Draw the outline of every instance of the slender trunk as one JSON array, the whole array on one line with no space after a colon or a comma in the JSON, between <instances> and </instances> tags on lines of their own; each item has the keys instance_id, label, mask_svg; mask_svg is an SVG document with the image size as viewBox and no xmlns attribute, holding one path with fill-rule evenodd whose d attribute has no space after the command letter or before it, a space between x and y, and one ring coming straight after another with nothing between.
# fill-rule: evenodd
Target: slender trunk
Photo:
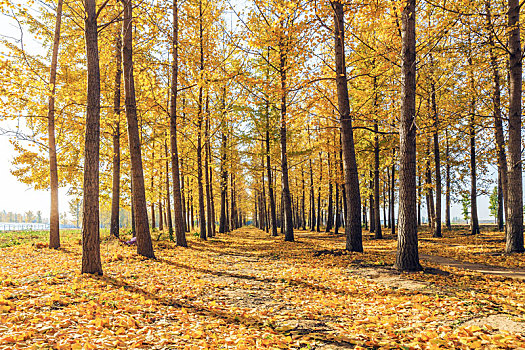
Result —
<instances>
[{"instance_id":1,"label":"slender trunk","mask_svg":"<svg viewBox=\"0 0 525 350\"><path fill-rule=\"evenodd\" d=\"M436 97L435 83L432 80L431 87L431 91L432 113L434 117L434 128L433 141L434 151L435 173L435 189L436 193L435 214L435 224L434 228L433 237L442 237L441 222L441 205L442 189L440 153L439 142L439 124Z\"/></svg>"},{"instance_id":2,"label":"slender trunk","mask_svg":"<svg viewBox=\"0 0 525 350\"><path fill-rule=\"evenodd\" d=\"M380 151L379 147L379 143L378 124L376 119L374 122L374 176L373 178L374 184L373 188L374 192L374 206L375 218L374 216L375 224L375 234L374 238L379 239L383 239L382 232L380 216L380 180L379 161ZM374 82L374 87L376 84Z\"/></svg>"},{"instance_id":3,"label":"slender trunk","mask_svg":"<svg viewBox=\"0 0 525 350\"><path fill-rule=\"evenodd\" d=\"M468 128L469 132L470 148L470 161L471 189L470 193L471 207L471 234L480 234L479 227L477 205L477 186L476 163L476 140L475 117L475 99L473 96L470 104L469 123ZM472 94L475 90L474 76L472 70L473 68L472 53L469 47L468 53L469 75ZM469 45L470 43L470 36L469 38Z\"/></svg>"},{"instance_id":4,"label":"slender trunk","mask_svg":"<svg viewBox=\"0 0 525 350\"><path fill-rule=\"evenodd\" d=\"M421 191L422 185L422 178L421 173L419 173L418 178L417 197L417 225L418 227L421 226L422 222L421 217L421 207L422 195ZM421 172L421 169L419 169L419 172Z\"/></svg>"},{"instance_id":5,"label":"slender trunk","mask_svg":"<svg viewBox=\"0 0 525 350\"><path fill-rule=\"evenodd\" d=\"M132 0L124 0L123 36L123 47L122 52L124 72L125 103L126 109L126 116L128 124L128 134L131 163L131 174L133 181L133 203L135 211L135 218L137 242L137 253L146 257L155 258L150 234L146 203L143 170L141 152L141 145L138 124L136 106L134 80L133 74L132 33L133 28L132 19Z\"/></svg>"},{"instance_id":6,"label":"slender trunk","mask_svg":"<svg viewBox=\"0 0 525 350\"><path fill-rule=\"evenodd\" d=\"M390 170L387 166L386 171L387 178L384 187L384 205L385 209L388 205L388 216L385 215L386 228L391 228L391 223L392 225L391 218L392 218L390 214L391 210L392 201L391 196L391 181Z\"/></svg>"},{"instance_id":7,"label":"slender trunk","mask_svg":"<svg viewBox=\"0 0 525 350\"><path fill-rule=\"evenodd\" d=\"M446 218L445 220L447 229L451 230L451 217L450 213L451 203L451 194L450 196L451 188L451 175L450 170L451 172L450 157L450 150L448 133L448 129L445 127L446 150L446 156L445 154L446 160L446 213L445 211Z\"/></svg>"},{"instance_id":8,"label":"slender trunk","mask_svg":"<svg viewBox=\"0 0 525 350\"><path fill-rule=\"evenodd\" d=\"M316 231L315 230L316 223L315 202L314 184L313 179L313 174L312 161L313 160L309 159L310 173L310 209L311 221L311 225L310 227L312 232Z\"/></svg>"},{"instance_id":9,"label":"slender trunk","mask_svg":"<svg viewBox=\"0 0 525 350\"><path fill-rule=\"evenodd\" d=\"M393 161L391 171L391 186L390 191L391 189L390 200L390 206L391 226L391 234L394 236L396 232L396 228L395 207L395 161L394 163L395 155L395 149L393 149L392 152Z\"/></svg>"},{"instance_id":10,"label":"slender trunk","mask_svg":"<svg viewBox=\"0 0 525 350\"><path fill-rule=\"evenodd\" d=\"M193 193L193 189L192 187L191 196L191 230L193 231L195 228L195 215L194 200Z\"/></svg>"},{"instance_id":11,"label":"slender trunk","mask_svg":"<svg viewBox=\"0 0 525 350\"><path fill-rule=\"evenodd\" d=\"M306 223L305 204L305 185L304 172L303 165L301 165L301 172L302 186L302 190L301 209L301 213L302 229L303 231L306 230Z\"/></svg>"},{"instance_id":12,"label":"slender trunk","mask_svg":"<svg viewBox=\"0 0 525 350\"><path fill-rule=\"evenodd\" d=\"M349 100L347 82L344 42L344 13L342 1L332 1L332 5L334 12L335 57L338 106L340 117L342 142L342 146L344 157L345 182L347 210L345 210L345 219L346 249L350 251L363 252L362 239L361 214L361 202L358 173L356 158L352 124L352 120L350 114Z\"/></svg>"},{"instance_id":13,"label":"slender trunk","mask_svg":"<svg viewBox=\"0 0 525 350\"><path fill-rule=\"evenodd\" d=\"M111 219L110 224L110 235L119 238L119 215L120 207L119 203L120 197L120 118L121 88L122 64L122 57L121 53L122 47L122 40L120 30L116 30L116 47L115 54L116 68L115 77L113 109L116 120L115 121L112 137L113 144L112 191Z\"/></svg>"},{"instance_id":14,"label":"slender trunk","mask_svg":"<svg viewBox=\"0 0 525 350\"><path fill-rule=\"evenodd\" d=\"M321 193L322 173L322 157L320 152L319 154L319 181L318 185L317 202L317 222L316 231L320 233L320 228L322 219L321 212Z\"/></svg>"},{"instance_id":15,"label":"slender trunk","mask_svg":"<svg viewBox=\"0 0 525 350\"><path fill-rule=\"evenodd\" d=\"M370 173L370 179L369 186L370 190L369 199L369 207L370 229L370 233L374 233L376 229L376 219L375 210L374 189L373 174L371 170Z\"/></svg>"},{"instance_id":16,"label":"slender trunk","mask_svg":"<svg viewBox=\"0 0 525 350\"><path fill-rule=\"evenodd\" d=\"M404 271L416 271L422 268L419 262L417 230L416 205L416 128L415 124L416 76L416 34L415 30L416 16L415 11L416 0L406 0L402 15L402 93L401 116L399 124L400 142L399 156L400 164L399 177L400 181L399 192L399 208L398 241L395 268Z\"/></svg>"},{"instance_id":17,"label":"slender trunk","mask_svg":"<svg viewBox=\"0 0 525 350\"><path fill-rule=\"evenodd\" d=\"M288 175L288 165L287 142L287 94L286 87L287 72L286 51L287 47L281 42L279 46L279 60L280 64L279 68L280 72L281 90L281 113L280 130L281 152L282 183L283 199L283 206L285 217L285 241L294 241L293 223L292 212L292 207Z\"/></svg>"},{"instance_id":18,"label":"slender trunk","mask_svg":"<svg viewBox=\"0 0 525 350\"><path fill-rule=\"evenodd\" d=\"M164 229L163 210L162 200L159 199L158 203L159 211L159 231L163 231Z\"/></svg>"},{"instance_id":19,"label":"slender trunk","mask_svg":"<svg viewBox=\"0 0 525 350\"><path fill-rule=\"evenodd\" d=\"M177 246L187 247L183 202L181 190L181 186L177 137L177 99L178 77L178 45L179 47L178 36L179 25L178 18L178 5L177 0L173 0L172 4L173 14L172 56L173 54L172 65L170 111L170 147L172 170L174 219L176 240ZM170 236L172 233L172 229L170 229ZM168 196L168 204L169 202L169 194Z\"/></svg>"},{"instance_id":20,"label":"slender trunk","mask_svg":"<svg viewBox=\"0 0 525 350\"><path fill-rule=\"evenodd\" d=\"M221 137L221 199L219 233L224 233L228 232L227 225L227 191L228 173L226 168L227 154L226 155L227 147L227 138L226 134L223 129Z\"/></svg>"},{"instance_id":21,"label":"slender trunk","mask_svg":"<svg viewBox=\"0 0 525 350\"><path fill-rule=\"evenodd\" d=\"M340 153L340 160L339 164L340 168L340 171L343 177L343 182L341 185L342 207L343 212L342 214L341 223L343 227L346 227L347 209L347 202L345 184L345 173L343 167L343 157L342 142L342 138L340 134L340 142L341 146ZM365 211L366 213L366 209L365 207ZM365 206L366 208L366 203Z\"/></svg>"},{"instance_id":22,"label":"slender trunk","mask_svg":"<svg viewBox=\"0 0 525 350\"><path fill-rule=\"evenodd\" d=\"M206 224L207 237L213 237L213 233L212 226L213 225L212 218L211 196L210 181L210 168L209 164L210 160L209 145L209 122L209 96L207 92L206 96L205 109L205 120L204 141L205 157L204 161L205 179L206 201L206 206L207 226Z\"/></svg>"},{"instance_id":23,"label":"slender trunk","mask_svg":"<svg viewBox=\"0 0 525 350\"><path fill-rule=\"evenodd\" d=\"M55 27L50 74L49 85L51 89L48 101L48 135L49 157L50 181L51 198L50 217L50 231L49 248L56 249L60 247L59 217L58 198L58 175L57 156L55 134L55 104L56 82L56 76L61 25L63 0L58 0Z\"/></svg>"},{"instance_id":24,"label":"slender trunk","mask_svg":"<svg viewBox=\"0 0 525 350\"><path fill-rule=\"evenodd\" d=\"M333 227L333 214L334 216L333 209L333 187L332 176L330 151L327 152L328 166L328 180L329 186L328 191L329 189L328 198L327 220L327 222L325 232L330 232L330 231Z\"/></svg>"},{"instance_id":25,"label":"slender trunk","mask_svg":"<svg viewBox=\"0 0 525 350\"><path fill-rule=\"evenodd\" d=\"M491 1L487 0L485 3L488 38L488 47L492 72L493 84L493 106L495 133L496 151L498 170L498 190L501 186L502 197L502 201L498 207L498 228L503 231L506 212L505 208L507 207L507 185L508 181L507 164L503 126L501 111L501 97L500 74L498 66L498 60L493 48L495 47L494 34L494 27L492 20L490 8L491 8ZM499 211L500 207L502 212L500 216Z\"/></svg>"},{"instance_id":26,"label":"slender trunk","mask_svg":"<svg viewBox=\"0 0 525 350\"><path fill-rule=\"evenodd\" d=\"M263 228L267 233L268 231L267 211L266 208L266 200L265 179L265 148L264 141L261 141L261 179L262 183L261 187L262 189L261 204L261 212L263 220Z\"/></svg>"},{"instance_id":27,"label":"slender trunk","mask_svg":"<svg viewBox=\"0 0 525 350\"><path fill-rule=\"evenodd\" d=\"M497 195L498 195L497 199L498 203L497 216L497 220L498 229L500 232L504 231L504 212L503 193L502 182L501 178L498 173L498 191Z\"/></svg>"},{"instance_id":28,"label":"slender trunk","mask_svg":"<svg viewBox=\"0 0 525 350\"><path fill-rule=\"evenodd\" d=\"M272 236L277 236L277 225L276 210L274 188L272 178L271 162L270 155L269 117L269 112L267 109L267 124L265 136L266 148L266 164L268 180L268 191L269 195L270 211L272 232Z\"/></svg>"},{"instance_id":29,"label":"slender trunk","mask_svg":"<svg viewBox=\"0 0 525 350\"><path fill-rule=\"evenodd\" d=\"M87 110L85 134L85 148L83 190L83 212L82 235L82 265L81 272L86 273L102 275L102 268L100 254L99 217L99 159L100 137L100 77L98 47L98 35L96 9L96 0L84 0L86 14L85 25L85 33L87 64Z\"/></svg>"},{"instance_id":30,"label":"slender trunk","mask_svg":"<svg viewBox=\"0 0 525 350\"><path fill-rule=\"evenodd\" d=\"M151 217L151 226L152 230L156 228L155 216L155 212L154 201L152 198L150 205ZM154 186L154 179L153 170L152 172L151 179L151 191L153 192L155 187ZM152 154L152 171L153 169L154 169L155 159L155 153L153 150ZM154 145L153 148L154 150Z\"/></svg>"},{"instance_id":31,"label":"slender trunk","mask_svg":"<svg viewBox=\"0 0 525 350\"><path fill-rule=\"evenodd\" d=\"M169 158L167 142L166 139L164 145L166 161L165 164L165 170L166 178L165 176L166 196L166 210L168 229L169 234L169 238L173 241L173 226L171 208L170 184L169 181Z\"/></svg>"},{"instance_id":32,"label":"slender trunk","mask_svg":"<svg viewBox=\"0 0 525 350\"><path fill-rule=\"evenodd\" d=\"M521 138L521 118L522 110L521 106L522 94L522 59L520 39L519 17L520 5L518 0L509 0L508 5L509 9L508 13L509 57L509 74L510 78L509 105L509 147L507 196L508 198L506 247L505 251L509 253L524 252L523 224L522 171L521 153L522 155Z\"/></svg>"},{"instance_id":33,"label":"slender trunk","mask_svg":"<svg viewBox=\"0 0 525 350\"><path fill-rule=\"evenodd\" d=\"M187 211L186 202L185 187L184 170L183 161L184 160L180 159L180 165L179 169L180 173L181 197L182 211L184 230L184 232L188 232L188 226ZM172 172L173 170L173 161L172 163Z\"/></svg>"},{"instance_id":34,"label":"slender trunk","mask_svg":"<svg viewBox=\"0 0 525 350\"><path fill-rule=\"evenodd\" d=\"M387 213L386 215L387 207L387 184L388 182L383 181L383 225L386 229L387 228L389 227ZM387 174L389 174L388 168L387 170Z\"/></svg>"},{"instance_id":35,"label":"slender trunk","mask_svg":"<svg viewBox=\"0 0 525 350\"><path fill-rule=\"evenodd\" d=\"M430 139L428 143L427 154L427 158L425 164L426 185L427 189L426 191L427 211L427 215L429 222L428 222L431 232L434 232L435 226L435 214L434 199L432 185L432 174L430 166Z\"/></svg>"}]
</instances>

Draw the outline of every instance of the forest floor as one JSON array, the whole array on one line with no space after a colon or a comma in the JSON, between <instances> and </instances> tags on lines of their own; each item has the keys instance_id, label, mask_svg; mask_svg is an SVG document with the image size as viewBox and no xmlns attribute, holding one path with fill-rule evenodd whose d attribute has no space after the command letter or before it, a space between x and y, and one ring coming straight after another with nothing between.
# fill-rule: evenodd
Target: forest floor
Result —
<instances>
[{"instance_id":1,"label":"forest floor","mask_svg":"<svg viewBox=\"0 0 525 350\"><path fill-rule=\"evenodd\" d=\"M154 349L233 349L290 348L301 349L392 348L525 348L525 288L521 279L493 275L486 265L508 273L506 267L513 268L514 277L519 277L525 266L525 255L507 256L503 254L504 242L503 233L483 231L479 236L466 236L462 230L444 231L445 238L432 238L426 231L420 234L420 251L425 271L403 275L393 269L396 242L393 236L387 234L383 240L375 240L365 234L364 245L365 253L349 253L344 250L344 235L296 231L296 242L284 242L282 235L276 238L252 227L247 227L204 241L189 234L189 249L180 248L168 241L155 241L157 260L149 260L136 255L134 247L124 246L115 240L104 238L101 248L104 277L80 275L81 247L79 233L68 233L60 250L47 250L40 235L24 241L18 236L17 245L4 241L0 253L0 349L24 348L47 349L143 348ZM472 271L483 267L484 272Z\"/></svg>"}]
</instances>

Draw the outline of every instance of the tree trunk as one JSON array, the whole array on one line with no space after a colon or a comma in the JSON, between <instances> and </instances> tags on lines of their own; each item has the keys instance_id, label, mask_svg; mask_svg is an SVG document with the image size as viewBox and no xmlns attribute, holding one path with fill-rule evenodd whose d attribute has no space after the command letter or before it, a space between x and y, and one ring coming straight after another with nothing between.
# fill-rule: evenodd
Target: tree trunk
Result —
<instances>
[{"instance_id":1,"label":"tree trunk","mask_svg":"<svg viewBox=\"0 0 525 350\"><path fill-rule=\"evenodd\" d=\"M50 74L50 80L49 85L51 89L48 101L48 135L49 157L50 181L51 198L50 215L50 233L49 248L56 249L60 247L59 217L58 198L58 172L55 133L55 104L56 82L56 76L61 25L63 0L58 0L55 27Z\"/></svg>"},{"instance_id":2,"label":"tree trunk","mask_svg":"<svg viewBox=\"0 0 525 350\"><path fill-rule=\"evenodd\" d=\"M301 217L302 229L303 231L306 230L306 223L305 204L305 185L304 172L303 165L301 165L301 172L302 186L302 190L301 209Z\"/></svg>"},{"instance_id":3,"label":"tree trunk","mask_svg":"<svg viewBox=\"0 0 525 350\"><path fill-rule=\"evenodd\" d=\"M206 224L207 237L211 238L213 235L212 224L213 226L212 217L211 197L210 180L210 168L209 163L210 159L209 146L209 122L209 96L207 92L206 96L205 109L205 124L204 139L205 157L204 162L205 178L206 200L206 206L207 226Z\"/></svg>"},{"instance_id":4,"label":"tree trunk","mask_svg":"<svg viewBox=\"0 0 525 350\"><path fill-rule=\"evenodd\" d=\"M113 108L116 119L114 126L112 138L113 142L113 165L112 169L113 173L112 180L112 198L110 231L110 235L119 238L119 226L120 228L119 218L120 204L119 206L120 194L120 114L121 92L122 60L121 52L122 48L122 40L120 30L116 30L116 48L115 55L116 67L114 91L115 92L114 99Z\"/></svg>"},{"instance_id":5,"label":"tree trunk","mask_svg":"<svg viewBox=\"0 0 525 350\"><path fill-rule=\"evenodd\" d=\"M350 112L346 70L344 42L344 11L342 2L338 1L332 1L332 5L334 12L335 57L338 106L340 117L342 140L342 147L344 156L346 197L347 207L345 223L346 243L346 249L350 251L363 252L362 239L361 214L361 202L358 173L355 152L352 123Z\"/></svg>"},{"instance_id":6,"label":"tree trunk","mask_svg":"<svg viewBox=\"0 0 525 350\"><path fill-rule=\"evenodd\" d=\"M170 107L170 144L173 185L173 202L176 243L178 246L187 247L186 234L184 215L183 200L181 190L181 186L178 149L177 136L177 99L178 77L178 32L179 28L178 17L178 5L177 0L173 0L172 6L173 10L173 25L172 48L172 53L173 57L172 62L171 92Z\"/></svg>"},{"instance_id":7,"label":"tree trunk","mask_svg":"<svg viewBox=\"0 0 525 350\"><path fill-rule=\"evenodd\" d=\"M181 196L182 212L184 228L184 232L189 232L188 225L187 211L186 202L185 187L184 168L184 164L182 159L180 159L180 165L179 169L180 173ZM172 172L173 170L173 164L172 166ZM184 234L184 238L186 238L185 236Z\"/></svg>"},{"instance_id":8,"label":"tree trunk","mask_svg":"<svg viewBox=\"0 0 525 350\"><path fill-rule=\"evenodd\" d=\"M159 231L163 231L164 229L163 212L162 200L160 200L158 201L159 211Z\"/></svg>"},{"instance_id":9,"label":"tree trunk","mask_svg":"<svg viewBox=\"0 0 525 350\"><path fill-rule=\"evenodd\" d=\"M281 90L281 115L280 130L281 152L282 183L283 199L283 206L285 217L285 241L294 241L294 236L292 212L292 207L288 175L288 165L287 142L287 100L286 102L287 94L286 87L287 71L286 52L282 52L288 48L283 47L282 41L279 46L279 60L280 64L279 68L280 72Z\"/></svg>"},{"instance_id":10,"label":"tree trunk","mask_svg":"<svg viewBox=\"0 0 525 350\"><path fill-rule=\"evenodd\" d=\"M392 223L392 235L393 237L396 233L396 218L395 214L396 192L396 165L394 161L396 153L396 149L392 149L392 176L390 177L390 181L392 181L390 185L390 219Z\"/></svg>"},{"instance_id":11,"label":"tree trunk","mask_svg":"<svg viewBox=\"0 0 525 350\"><path fill-rule=\"evenodd\" d=\"M433 80L431 83L431 93L432 113L434 117L434 128L433 141L434 151L435 173L436 180L435 185L436 196L435 213L435 219L434 226L433 237L442 237L441 222L441 198L442 194L441 177L441 164L440 159L439 136L439 119L437 108L435 84Z\"/></svg>"},{"instance_id":12,"label":"tree trunk","mask_svg":"<svg viewBox=\"0 0 525 350\"><path fill-rule=\"evenodd\" d=\"M321 193L322 173L322 157L320 152L319 154L319 181L318 185L317 202L317 222L316 231L320 233L320 228L322 219L321 210Z\"/></svg>"},{"instance_id":13,"label":"tree trunk","mask_svg":"<svg viewBox=\"0 0 525 350\"><path fill-rule=\"evenodd\" d=\"M86 273L102 275L102 268L100 254L99 217L99 166L100 130L100 77L98 47L98 34L96 10L96 0L84 0L86 14L85 25L85 33L87 64L87 110L85 134L85 149L83 191L83 212L82 235L82 265L81 272Z\"/></svg>"},{"instance_id":14,"label":"tree trunk","mask_svg":"<svg viewBox=\"0 0 525 350\"><path fill-rule=\"evenodd\" d=\"M123 32L123 47L122 52L124 72L125 103L126 109L126 116L128 124L128 134L131 163L131 174L133 181L133 203L135 211L135 216L137 243L137 253L146 257L155 258L150 234L147 214L143 170L141 154L141 149L136 108L135 92L133 72L132 39L132 0L123 0L124 5Z\"/></svg>"},{"instance_id":15,"label":"tree trunk","mask_svg":"<svg viewBox=\"0 0 525 350\"><path fill-rule=\"evenodd\" d=\"M269 112L267 108L267 116L266 114L267 121L265 137L266 147L266 164L268 180L268 188L270 207L270 211L272 232L272 236L277 236L277 225L276 210L274 188L272 178L271 162L270 155L269 117Z\"/></svg>"},{"instance_id":16,"label":"tree trunk","mask_svg":"<svg viewBox=\"0 0 525 350\"><path fill-rule=\"evenodd\" d=\"M399 177L400 181L399 192L399 210L398 239L395 268L404 271L417 271L422 269L419 262L417 228L416 187L416 128L415 124L416 76L416 38L415 25L416 21L415 10L416 0L406 0L402 15L402 92L401 115L399 124L400 142L399 156L400 164Z\"/></svg>"},{"instance_id":17,"label":"tree trunk","mask_svg":"<svg viewBox=\"0 0 525 350\"><path fill-rule=\"evenodd\" d=\"M369 207L370 229L369 233L375 233L376 227L375 228L376 223L375 206L374 193L374 189L373 174L371 170L370 173L370 179L369 186L370 190L369 199Z\"/></svg>"},{"instance_id":18,"label":"tree trunk","mask_svg":"<svg viewBox=\"0 0 525 350\"><path fill-rule=\"evenodd\" d=\"M445 127L446 150L446 192L446 218L445 220L447 229L451 230L451 219L450 214L451 202L451 198L450 194L451 190L451 176L450 172L451 168L450 163L450 150L448 133L448 129Z\"/></svg>"},{"instance_id":19,"label":"tree trunk","mask_svg":"<svg viewBox=\"0 0 525 350\"><path fill-rule=\"evenodd\" d=\"M202 135L203 113L203 87L201 83L199 87L198 106L198 120L197 124L198 128L197 155L197 173L199 204L199 216L200 238L204 240L207 238L206 231L206 221L204 203L203 175L202 172ZM199 0L199 37L200 59L200 79L203 79L204 69L204 59L203 36L203 17L202 0Z\"/></svg>"},{"instance_id":20,"label":"tree trunk","mask_svg":"<svg viewBox=\"0 0 525 350\"><path fill-rule=\"evenodd\" d=\"M432 174L430 166L430 140L428 140L427 157L425 164L426 168L425 170L427 190L426 188L427 213L427 215L429 222L429 227L432 233L435 231L435 214L434 199L432 187Z\"/></svg>"},{"instance_id":21,"label":"tree trunk","mask_svg":"<svg viewBox=\"0 0 525 350\"><path fill-rule=\"evenodd\" d=\"M334 214L333 211L333 182L332 176L330 151L327 152L328 168L328 182L329 186L328 191L329 189L328 198L327 220L327 222L325 232L330 232L330 231L333 227Z\"/></svg>"},{"instance_id":22,"label":"tree trunk","mask_svg":"<svg viewBox=\"0 0 525 350\"><path fill-rule=\"evenodd\" d=\"M476 165L476 144L475 113L475 98L473 97L470 104L469 123L468 127L470 143L470 159L471 181L471 189L470 193L471 207L471 234L480 234L479 227L477 205L477 188ZM472 54L470 47L468 53L468 63L470 68L469 75L471 87L471 92L475 91L474 75L472 71L473 67ZM469 38L469 46L470 44L470 36Z\"/></svg>"},{"instance_id":23,"label":"tree trunk","mask_svg":"<svg viewBox=\"0 0 525 350\"><path fill-rule=\"evenodd\" d=\"M379 145L378 124L376 119L374 122L374 175L373 179L374 201L374 208L375 218L374 216L375 224L375 234L374 239L383 239L382 232L380 214L380 181L379 160L380 152ZM374 81L374 87L376 84Z\"/></svg>"},{"instance_id":24,"label":"tree trunk","mask_svg":"<svg viewBox=\"0 0 525 350\"><path fill-rule=\"evenodd\" d=\"M311 232L315 232L316 223L315 202L314 184L313 179L313 174L312 161L313 160L309 159L310 173L310 206L311 226Z\"/></svg>"},{"instance_id":25,"label":"tree trunk","mask_svg":"<svg viewBox=\"0 0 525 350\"><path fill-rule=\"evenodd\" d=\"M518 0L508 0L509 12L508 10L509 60L510 89L509 94L509 138L508 142L509 146L508 175L508 204L506 246L506 253L524 252L523 224L522 171L521 153L522 155L521 138L521 118L522 110L521 106L522 94L522 59L520 39L519 17L520 5Z\"/></svg>"},{"instance_id":26,"label":"tree trunk","mask_svg":"<svg viewBox=\"0 0 525 350\"><path fill-rule=\"evenodd\" d=\"M169 181L169 158L167 142L166 140L164 144L166 161L165 164L165 172L166 176L165 180L166 190L166 209L168 229L170 240L174 241L173 240L173 226L171 208L170 184Z\"/></svg>"},{"instance_id":27,"label":"tree trunk","mask_svg":"<svg viewBox=\"0 0 525 350\"><path fill-rule=\"evenodd\" d=\"M417 225L418 227L421 226L422 222L421 208L422 194L421 190L422 186L422 182L421 169L419 169L418 179L417 196Z\"/></svg>"}]
</instances>

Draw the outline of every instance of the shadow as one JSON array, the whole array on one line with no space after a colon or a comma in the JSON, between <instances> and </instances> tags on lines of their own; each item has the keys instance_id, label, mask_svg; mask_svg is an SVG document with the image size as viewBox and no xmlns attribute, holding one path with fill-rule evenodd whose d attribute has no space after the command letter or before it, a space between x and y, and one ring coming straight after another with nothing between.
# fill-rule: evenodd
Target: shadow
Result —
<instances>
[{"instance_id":1,"label":"shadow","mask_svg":"<svg viewBox=\"0 0 525 350\"><path fill-rule=\"evenodd\" d=\"M231 324L240 324L249 327L256 327L260 328L267 327L271 328L275 333L283 335L289 335L290 331L276 329L274 325L251 314L247 316L217 309L213 309L187 302L176 301L173 299L156 295L141 288L130 284L123 280L114 277L106 276L96 276L90 275L89 277L105 283L109 286L116 289L123 289L133 293L138 294L147 299L157 302L162 305L171 307L184 308L188 311L201 316L219 318ZM359 344L350 340L339 339L335 336L331 334L322 334L317 331L310 333L315 333L315 339L319 340L328 344L339 346L345 348L353 348ZM301 335L309 336L309 332L305 332Z\"/></svg>"},{"instance_id":2,"label":"shadow","mask_svg":"<svg viewBox=\"0 0 525 350\"><path fill-rule=\"evenodd\" d=\"M351 291L344 289L326 287L297 279L271 278L246 275L227 271L218 271L186 265L161 258L160 258L155 261L179 268L203 273L221 277L228 277L265 283L287 283L292 286L296 286L308 288L313 290L339 294L342 295L362 295L363 291Z\"/></svg>"}]
</instances>

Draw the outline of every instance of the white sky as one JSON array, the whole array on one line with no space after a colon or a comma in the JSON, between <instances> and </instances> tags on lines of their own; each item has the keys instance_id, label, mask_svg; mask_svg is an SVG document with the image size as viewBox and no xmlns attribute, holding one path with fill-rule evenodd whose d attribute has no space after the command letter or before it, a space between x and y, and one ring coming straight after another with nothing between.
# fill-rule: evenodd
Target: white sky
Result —
<instances>
[{"instance_id":1,"label":"white sky","mask_svg":"<svg viewBox=\"0 0 525 350\"><path fill-rule=\"evenodd\" d=\"M35 190L29 186L18 182L16 178L9 172L12 167L11 162L15 154L12 146L9 142L8 137L0 135L0 210L12 211L22 213L29 210L35 212L39 210L42 211L43 217L49 217L50 199L49 191L39 191ZM19 37L18 29L4 16L0 14L0 36L4 36ZM487 220L491 219L488 207L488 198L485 196L481 196L478 202L479 220ZM68 202L69 198L66 195L66 189L61 188L59 192L59 212L68 212ZM461 217L461 209L460 204L453 204L451 217ZM33 50L42 50L34 42L30 47ZM5 122L0 122L0 127L6 127ZM426 211L423 209L423 216L426 217ZM444 220L444 209L442 215Z\"/></svg>"}]
</instances>

